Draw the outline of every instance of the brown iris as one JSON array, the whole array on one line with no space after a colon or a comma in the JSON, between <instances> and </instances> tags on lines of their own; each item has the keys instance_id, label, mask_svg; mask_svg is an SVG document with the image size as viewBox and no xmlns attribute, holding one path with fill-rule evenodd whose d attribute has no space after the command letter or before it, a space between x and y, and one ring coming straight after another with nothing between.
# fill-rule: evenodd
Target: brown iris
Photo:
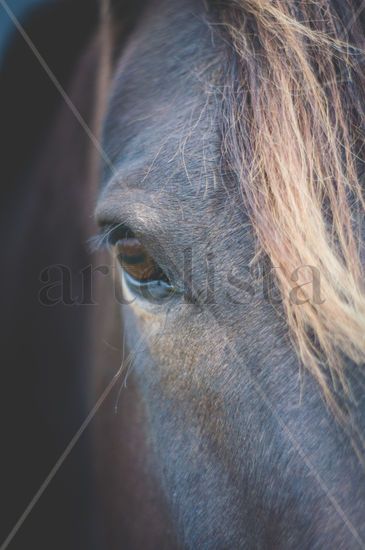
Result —
<instances>
[{"instance_id":1,"label":"brown iris","mask_svg":"<svg viewBox=\"0 0 365 550\"><path fill-rule=\"evenodd\" d=\"M168 281L167 277L161 269L156 263L140 241L134 237L123 238L115 242L115 249L118 260L122 268L134 279L141 283L145 283L149 281L158 280Z\"/></svg>"}]
</instances>

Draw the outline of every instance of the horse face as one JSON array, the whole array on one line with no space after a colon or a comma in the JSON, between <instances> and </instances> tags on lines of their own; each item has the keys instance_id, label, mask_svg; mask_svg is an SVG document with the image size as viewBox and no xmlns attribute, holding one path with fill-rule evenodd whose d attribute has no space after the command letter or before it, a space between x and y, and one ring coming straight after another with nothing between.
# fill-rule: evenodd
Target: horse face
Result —
<instances>
[{"instance_id":1,"label":"horse face","mask_svg":"<svg viewBox=\"0 0 365 550\"><path fill-rule=\"evenodd\" d=\"M241 201L238 185L225 162L221 130L224 116L226 45L208 22L204 7L198 2L162 1L143 12L116 65L104 129L104 148L111 162L106 164L97 210L98 219L107 229L125 269L117 268L125 302L121 306L127 347L133 355L132 373L148 413L148 430L158 462L157 471L178 532L188 547L208 548L325 546L329 540L348 541L349 547L357 543L346 519L359 530L361 526L358 503L365 498L365 483L360 484L361 472L345 438L328 413L312 380L301 370L289 340L286 325L264 268L252 269L256 241ZM137 262L150 271L148 276L138 276ZM143 280L145 291L135 284Z\"/></svg>"}]
</instances>

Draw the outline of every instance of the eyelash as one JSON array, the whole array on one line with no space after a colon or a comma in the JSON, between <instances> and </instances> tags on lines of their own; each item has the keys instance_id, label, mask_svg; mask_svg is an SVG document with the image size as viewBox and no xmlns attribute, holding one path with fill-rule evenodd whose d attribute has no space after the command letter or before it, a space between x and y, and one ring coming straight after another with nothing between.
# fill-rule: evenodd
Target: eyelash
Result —
<instances>
[{"instance_id":1,"label":"eyelash","mask_svg":"<svg viewBox=\"0 0 365 550\"><path fill-rule=\"evenodd\" d=\"M127 227L123 224L106 224L101 226L99 232L94 236L89 239L89 245L92 252L97 251L101 249L107 249L114 245L117 241L117 240L128 237L133 237L134 235L132 231Z\"/></svg>"}]
</instances>

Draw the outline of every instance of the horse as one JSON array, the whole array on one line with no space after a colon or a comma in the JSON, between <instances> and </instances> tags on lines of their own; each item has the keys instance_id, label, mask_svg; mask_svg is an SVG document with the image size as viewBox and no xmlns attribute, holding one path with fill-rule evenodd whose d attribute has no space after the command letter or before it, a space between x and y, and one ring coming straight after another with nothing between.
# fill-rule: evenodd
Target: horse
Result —
<instances>
[{"instance_id":1,"label":"horse","mask_svg":"<svg viewBox=\"0 0 365 550\"><path fill-rule=\"evenodd\" d=\"M363 270L364 25L361 3L356 0L297 0L148 0L135 3L115 1L101 3L101 22L76 71L70 97L75 104L92 103L78 118L63 104L49 142L40 149L40 162L59 168L51 178L55 201L53 208L62 221L51 225L66 259L57 262L74 266L83 262L74 247L94 232L94 293L72 305L62 297L62 316L80 314L83 341L78 330L70 336L76 349L70 363L78 365L77 351L88 350L90 403L103 396L93 417L91 440L86 455L93 468L98 548L125 548L365 548L364 397L365 311ZM67 184L63 178L72 164L78 167ZM46 226L40 206L32 220ZM67 157L70 143L80 153ZM62 232L71 218L67 243ZM90 220L94 206L98 231ZM111 392L102 393L112 378ZM72 200L59 200L68 192Z\"/></svg>"}]
</instances>

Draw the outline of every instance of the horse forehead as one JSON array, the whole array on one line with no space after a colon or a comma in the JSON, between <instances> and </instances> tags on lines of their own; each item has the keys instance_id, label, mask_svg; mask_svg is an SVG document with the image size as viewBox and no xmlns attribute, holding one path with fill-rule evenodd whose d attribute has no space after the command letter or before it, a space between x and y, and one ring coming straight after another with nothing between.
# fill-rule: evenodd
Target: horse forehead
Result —
<instances>
[{"instance_id":1,"label":"horse forehead","mask_svg":"<svg viewBox=\"0 0 365 550\"><path fill-rule=\"evenodd\" d=\"M110 160L120 173L138 172L139 176L133 180L135 185L153 188L163 185L175 193L188 182L196 187L211 187L210 180L215 184L220 147L218 127L219 110L217 99L217 75L220 66L218 53L219 49L212 46L211 32L205 18L201 2L185 0L180 2L162 0L159 4L159 10L146 11L136 28L121 56L116 70L104 128L103 144ZM103 180L110 180L110 175L106 168ZM129 178L129 186L133 183Z\"/></svg>"},{"instance_id":2,"label":"horse forehead","mask_svg":"<svg viewBox=\"0 0 365 550\"><path fill-rule=\"evenodd\" d=\"M188 100L193 98L196 92L198 83L204 81L206 72L209 65L215 58L219 48L212 39L212 31L209 25L203 3L198 0L159 0L143 13L118 62L116 72L116 80L123 93L123 100L134 103L140 99L147 102L146 107L150 107L152 101L159 103L167 102L174 96L183 96Z\"/></svg>"}]
</instances>

